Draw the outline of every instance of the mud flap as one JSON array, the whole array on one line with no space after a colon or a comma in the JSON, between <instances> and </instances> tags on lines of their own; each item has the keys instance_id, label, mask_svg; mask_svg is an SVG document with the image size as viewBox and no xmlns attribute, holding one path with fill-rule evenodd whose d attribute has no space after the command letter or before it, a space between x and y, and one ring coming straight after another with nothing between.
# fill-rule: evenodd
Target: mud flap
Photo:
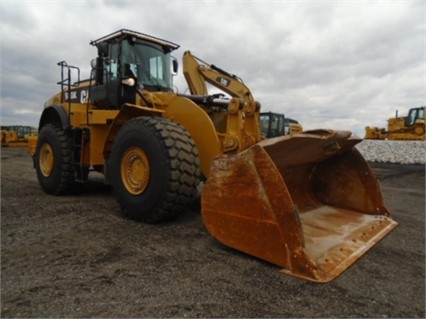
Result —
<instances>
[{"instance_id":1,"label":"mud flap","mask_svg":"<svg viewBox=\"0 0 426 319\"><path fill-rule=\"evenodd\" d=\"M354 147L362 139L352 137L350 132L341 131L315 130L292 136L278 137L261 142L238 154L221 156L212 163L211 172L202 193L202 214L204 223L209 232L219 241L225 245L283 267L283 273L317 282L327 282L333 280L392 230L397 225L384 205L379 184L369 165Z\"/></svg>"}]
</instances>

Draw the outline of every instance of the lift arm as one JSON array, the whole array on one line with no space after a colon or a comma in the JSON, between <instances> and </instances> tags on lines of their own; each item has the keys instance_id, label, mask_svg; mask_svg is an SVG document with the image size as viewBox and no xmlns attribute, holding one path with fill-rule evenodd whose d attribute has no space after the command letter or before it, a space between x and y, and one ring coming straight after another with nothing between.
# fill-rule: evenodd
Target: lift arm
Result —
<instances>
[{"instance_id":1,"label":"lift arm","mask_svg":"<svg viewBox=\"0 0 426 319\"><path fill-rule=\"evenodd\" d=\"M242 150L256 143L261 139L259 118L260 110L260 105L253 97L249 89L240 78L202 60L192 55L190 51L186 51L183 56L183 72L192 95L199 96L209 96L206 84L206 82L218 88L232 97L227 108L227 122L226 127L227 137L226 142L223 143L225 151L236 150L234 149Z\"/></svg>"},{"instance_id":2,"label":"lift arm","mask_svg":"<svg viewBox=\"0 0 426 319\"><path fill-rule=\"evenodd\" d=\"M231 96L239 98L249 103L255 103L254 99L249 89L238 76L231 74L212 64L209 64L195 56L190 51L186 51L183 56L183 72L191 94L202 96L208 95L208 92L206 82L225 92Z\"/></svg>"}]
</instances>

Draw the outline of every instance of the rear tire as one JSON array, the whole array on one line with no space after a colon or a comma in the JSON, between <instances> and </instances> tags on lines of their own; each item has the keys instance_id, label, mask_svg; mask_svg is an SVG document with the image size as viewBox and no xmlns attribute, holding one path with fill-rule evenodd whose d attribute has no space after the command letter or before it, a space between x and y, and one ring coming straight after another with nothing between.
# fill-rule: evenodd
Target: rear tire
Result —
<instances>
[{"instance_id":1,"label":"rear tire","mask_svg":"<svg viewBox=\"0 0 426 319\"><path fill-rule=\"evenodd\" d=\"M133 219L139 220L150 223L161 222L173 218L189 206L197 194L197 189L200 179L200 173L198 153L193 140L187 131L180 125L167 119L158 117L140 117L131 120L124 125L118 133L113 145L107 169L108 178L113 188L116 197L125 215Z\"/></svg>"},{"instance_id":2,"label":"rear tire","mask_svg":"<svg viewBox=\"0 0 426 319\"><path fill-rule=\"evenodd\" d=\"M70 192L74 184L74 175L72 161L72 141L68 133L59 126L51 124L47 124L42 127L39 134L34 161L39 183L46 194L57 195L62 195Z\"/></svg>"}]
</instances>

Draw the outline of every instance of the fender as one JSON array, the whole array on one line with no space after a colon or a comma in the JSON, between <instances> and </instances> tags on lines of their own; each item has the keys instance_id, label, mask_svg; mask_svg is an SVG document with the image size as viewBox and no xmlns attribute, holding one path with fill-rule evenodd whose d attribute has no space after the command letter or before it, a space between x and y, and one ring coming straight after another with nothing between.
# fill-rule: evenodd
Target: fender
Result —
<instances>
[{"instance_id":1,"label":"fender","mask_svg":"<svg viewBox=\"0 0 426 319\"><path fill-rule=\"evenodd\" d=\"M109 129L108 136L104 143L98 143L104 145L103 152L103 157L107 161L111 150L114 139L122 125L130 119L139 116L161 116L167 118L180 124L189 132L195 143L199 153L200 163L200 167L204 175L208 177L213 159L223 153L219 139L216 133L215 127L212 121L205 111L204 111L196 104L190 100L184 97L178 96L174 94L166 94L161 96L162 103L168 106L163 109L159 108L152 108L126 103L122 108Z\"/></svg>"},{"instance_id":2,"label":"fender","mask_svg":"<svg viewBox=\"0 0 426 319\"><path fill-rule=\"evenodd\" d=\"M44 109L40 118L39 122L39 126L38 130L40 131L41 128L47 123L51 123L60 124L63 129L68 129L70 126L69 116L64 108L60 105L55 104L49 106Z\"/></svg>"},{"instance_id":3,"label":"fender","mask_svg":"<svg viewBox=\"0 0 426 319\"><path fill-rule=\"evenodd\" d=\"M180 96L175 96L167 103L167 107L163 116L179 123L190 133L195 143L199 153L200 163L200 167L205 177L209 177L211 164L214 158L223 154L222 147L213 122L205 111L192 101L187 98Z\"/></svg>"},{"instance_id":4,"label":"fender","mask_svg":"<svg viewBox=\"0 0 426 319\"><path fill-rule=\"evenodd\" d=\"M129 103L125 103L121 108L119 112L115 118L109 129L105 142L99 142L98 145L104 145L102 153L104 158L106 159L109 157L114 139L122 125L131 119L136 117L143 116L161 116L164 112L163 110L155 109Z\"/></svg>"}]
</instances>

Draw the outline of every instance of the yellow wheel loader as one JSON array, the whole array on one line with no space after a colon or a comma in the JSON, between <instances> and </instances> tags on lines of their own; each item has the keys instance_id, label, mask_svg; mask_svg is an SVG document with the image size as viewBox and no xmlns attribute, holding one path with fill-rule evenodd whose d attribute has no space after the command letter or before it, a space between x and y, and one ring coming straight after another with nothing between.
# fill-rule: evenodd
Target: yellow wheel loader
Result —
<instances>
[{"instance_id":1,"label":"yellow wheel loader","mask_svg":"<svg viewBox=\"0 0 426 319\"><path fill-rule=\"evenodd\" d=\"M201 200L203 220L208 231L223 244L283 267L285 273L312 281L326 282L335 278L396 226L384 204L378 182L369 166L354 146L360 139L352 136L350 132L326 130L309 131L293 136L286 136L262 140L259 125L260 103L234 96L228 101L217 100L214 96L180 95L172 91L172 76L177 70L177 61L169 55L179 46L171 42L137 32L123 29L91 42L98 49L98 56L92 63L92 71L89 79L80 82L78 68L61 61L61 90L46 102L40 119L38 140L29 149L33 157L39 183L46 193L54 195L66 194L78 183L87 181L89 173L94 170L105 174L105 182L111 185L124 214L136 219L152 223L169 220L186 209L196 194L201 179L206 178Z\"/></svg>"}]
</instances>

